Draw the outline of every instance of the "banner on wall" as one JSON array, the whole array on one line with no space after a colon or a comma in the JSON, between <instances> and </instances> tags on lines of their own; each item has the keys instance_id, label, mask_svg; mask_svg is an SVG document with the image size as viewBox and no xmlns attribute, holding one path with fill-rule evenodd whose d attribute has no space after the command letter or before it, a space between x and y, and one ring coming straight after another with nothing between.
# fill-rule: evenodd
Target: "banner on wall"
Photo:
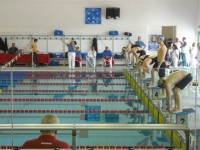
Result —
<instances>
[{"instance_id":1,"label":"banner on wall","mask_svg":"<svg viewBox=\"0 0 200 150\"><path fill-rule=\"evenodd\" d=\"M159 44L157 42L157 37L160 35L149 34L148 37L148 50L151 51L157 51L159 48Z\"/></svg>"}]
</instances>

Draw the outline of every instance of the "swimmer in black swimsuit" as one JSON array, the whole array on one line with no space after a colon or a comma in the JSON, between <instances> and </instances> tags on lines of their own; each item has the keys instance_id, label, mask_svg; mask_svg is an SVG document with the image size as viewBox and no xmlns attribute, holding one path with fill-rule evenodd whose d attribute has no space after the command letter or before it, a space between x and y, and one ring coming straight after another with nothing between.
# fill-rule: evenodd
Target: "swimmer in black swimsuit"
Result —
<instances>
[{"instance_id":1,"label":"swimmer in black swimsuit","mask_svg":"<svg viewBox=\"0 0 200 150\"><path fill-rule=\"evenodd\" d=\"M137 58L136 59L136 61L135 61L134 56L136 57L137 56L137 53L136 53L139 48L140 47L136 44L132 44L130 41L127 46L122 48L122 52L124 55L126 59L126 64L131 64L132 60L131 62L132 58L132 55L130 54L133 54L133 62L136 62L137 62ZM144 53L145 52L146 55L146 52L143 50L144 51L143 53L142 51L140 55L143 55Z\"/></svg>"},{"instance_id":2,"label":"swimmer in black swimsuit","mask_svg":"<svg viewBox=\"0 0 200 150\"><path fill-rule=\"evenodd\" d=\"M133 45L131 42L132 46L131 44L131 50L129 52L129 56L130 60L131 58L130 54L134 55L132 56L133 60L133 64L136 65L138 62L138 55L137 55L139 52L140 56L145 55L146 55L146 52L144 50L140 50L140 47L136 44Z\"/></svg>"},{"instance_id":3,"label":"swimmer in black swimsuit","mask_svg":"<svg viewBox=\"0 0 200 150\"><path fill-rule=\"evenodd\" d=\"M185 71L177 71L175 72L170 74L165 80L161 79L158 82L158 86L166 90L166 94L168 110L170 112L174 112L181 111L181 107L180 103L181 97L180 93L182 89L183 89L191 82L193 78L191 74L189 72ZM175 104L174 108L172 108L171 99L171 91L173 91Z\"/></svg>"},{"instance_id":4,"label":"swimmer in black swimsuit","mask_svg":"<svg viewBox=\"0 0 200 150\"><path fill-rule=\"evenodd\" d=\"M158 53L157 54L157 58L153 66L153 69L151 71L151 82L149 86L150 87L151 87L155 86L156 82L155 83L156 79L156 73L158 73L159 77L159 79L164 79L165 77L165 70L166 66L165 62L165 58L167 50L167 48L164 43L165 38L163 37L165 36L159 35L157 38L157 42L159 45ZM164 96L165 95L165 91L163 90L162 89L162 94L160 94Z\"/></svg>"},{"instance_id":5,"label":"swimmer in black swimsuit","mask_svg":"<svg viewBox=\"0 0 200 150\"><path fill-rule=\"evenodd\" d=\"M154 64L157 59L157 56L144 55L144 56L139 57L138 62L138 66L141 79L145 79L146 77L146 73L150 73L151 69L150 71L150 65Z\"/></svg>"},{"instance_id":6,"label":"swimmer in black swimsuit","mask_svg":"<svg viewBox=\"0 0 200 150\"><path fill-rule=\"evenodd\" d=\"M166 67L165 61L165 57L167 50L166 45L165 47L164 40L165 40L164 36L160 35L159 35L157 39L157 43L159 44L160 48L158 50L156 63L155 61L153 68L151 72L152 80L152 82L150 86L155 86L156 72L158 72L159 78L164 79L165 75L165 65Z\"/></svg>"},{"instance_id":7,"label":"swimmer in black swimsuit","mask_svg":"<svg viewBox=\"0 0 200 150\"><path fill-rule=\"evenodd\" d=\"M137 62L132 66L135 67L140 63L140 59L138 58L142 58L141 57L146 55L146 51L144 50L137 50L137 52L136 53L140 55L136 57L139 57L137 58Z\"/></svg>"}]
</instances>

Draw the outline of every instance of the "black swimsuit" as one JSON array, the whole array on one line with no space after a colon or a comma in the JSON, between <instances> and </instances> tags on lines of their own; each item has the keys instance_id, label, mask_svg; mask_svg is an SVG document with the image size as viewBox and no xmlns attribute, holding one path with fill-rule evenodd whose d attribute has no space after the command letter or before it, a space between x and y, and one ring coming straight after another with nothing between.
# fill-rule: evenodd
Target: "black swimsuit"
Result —
<instances>
[{"instance_id":1,"label":"black swimsuit","mask_svg":"<svg viewBox=\"0 0 200 150\"><path fill-rule=\"evenodd\" d=\"M150 64L151 65L155 63L156 61L157 63L157 57L153 57L155 58L151 58L152 60Z\"/></svg>"},{"instance_id":2,"label":"black swimsuit","mask_svg":"<svg viewBox=\"0 0 200 150\"><path fill-rule=\"evenodd\" d=\"M178 81L180 82L176 84L175 87L182 89L181 90L185 88L192 80L193 78L191 74L190 73L188 74L180 81Z\"/></svg>"},{"instance_id":3,"label":"black swimsuit","mask_svg":"<svg viewBox=\"0 0 200 150\"><path fill-rule=\"evenodd\" d=\"M143 58L139 58L143 61L151 55L147 55L142 59Z\"/></svg>"},{"instance_id":4,"label":"black swimsuit","mask_svg":"<svg viewBox=\"0 0 200 150\"><path fill-rule=\"evenodd\" d=\"M144 55L146 55L146 51L144 50L138 50L137 53L139 54L139 58L140 57Z\"/></svg>"},{"instance_id":5,"label":"black swimsuit","mask_svg":"<svg viewBox=\"0 0 200 150\"><path fill-rule=\"evenodd\" d=\"M166 68L166 63L165 62L162 62L162 64L161 64L158 72L159 77L165 77L165 68ZM152 63L154 63L153 68L156 69L158 66L159 62L157 61L157 57L156 57L152 59ZM153 61L155 61L153 62Z\"/></svg>"},{"instance_id":6,"label":"black swimsuit","mask_svg":"<svg viewBox=\"0 0 200 150\"><path fill-rule=\"evenodd\" d=\"M140 47L136 44L132 44L131 42L131 49L135 47Z\"/></svg>"}]
</instances>

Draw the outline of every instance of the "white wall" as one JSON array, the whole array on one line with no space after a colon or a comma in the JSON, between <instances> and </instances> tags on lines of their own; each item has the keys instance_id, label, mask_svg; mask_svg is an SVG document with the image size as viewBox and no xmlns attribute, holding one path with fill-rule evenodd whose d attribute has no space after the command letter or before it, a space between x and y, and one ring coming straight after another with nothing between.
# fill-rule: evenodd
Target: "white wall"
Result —
<instances>
[{"instance_id":1,"label":"white wall","mask_svg":"<svg viewBox=\"0 0 200 150\"><path fill-rule=\"evenodd\" d=\"M118 30L122 34L127 31L134 33L130 40L135 41L138 35L142 36L144 42L147 44L148 36L148 27L167 26L177 26L177 35L180 39L184 36L187 37L189 44L195 40L197 19L197 0L0 0L0 34L53 34L54 29L60 29L64 30L64 33L68 35L107 35L109 30ZM98 7L102 8L102 25L88 25L84 23L85 16L84 12L86 7ZM120 19L112 20L107 20L105 17L107 7L120 7ZM117 50L121 50L121 44L119 49Z\"/></svg>"},{"instance_id":2,"label":"white wall","mask_svg":"<svg viewBox=\"0 0 200 150\"><path fill-rule=\"evenodd\" d=\"M197 8L198 6L197 11L197 30L200 31L200 0L197 0Z\"/></svg>"}]
</instances>

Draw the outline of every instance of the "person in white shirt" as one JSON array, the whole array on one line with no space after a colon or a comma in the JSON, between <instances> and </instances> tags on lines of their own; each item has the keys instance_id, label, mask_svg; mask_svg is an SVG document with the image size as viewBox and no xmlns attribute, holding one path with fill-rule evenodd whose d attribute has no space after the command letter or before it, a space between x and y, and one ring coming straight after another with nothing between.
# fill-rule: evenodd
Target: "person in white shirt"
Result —
<instances>
[{"instance_id":1,"label":"person in white shirt","mask_svg":"<svg viewBox=\"0 0 200 150\"><path fill-rule=\"evenodd\" d=\"M184 36L182 39L181 52L182 66L185 67L188 65L187 54L186 56L188 49L187 48L187 44L186 39Z\"/></svg>"},{"instance_id":2,"label":"person in white shirt","mask_svg":"<svg viewBox=\"0 0 200 150\"><path fill-rule=\"evenodd\" d=\"M178 40L180 39L178 38L176 38L175 41L172 45L173 46L173 44L176 45L179 52L181 52L181 48L182 42Z\"/></svg>"},{"instance_id":3,"label":"person in white shirt","mask_svg":"<svg viewBox=\"0 0 200 150\"><path fill-rule=\"evenodd\" d=\"M198 45L197 43L197 47L198 51L197 49L197 54L195 58L196 58L196 64L198 76L199 79L200 77L200 42Z\"/></svg>"},{"instance_id":4,"label":"person in white shirt","mask_svg":"<svg viewBox=\"0 0 200 150\"><path fill-rule=\"evenodd\" d=\"M92 47L92 49L88 51L87 57L86 60L86 67L88 67L88 63L91 67L96 67L96 55L97 55L94 47Z\"/></svg>"},{"instance_id":5,"label":"person in white shirt","mask_svg":"<svg viewBox=\"0 0 200 150\"><path fill-rule=\"evenodd\" d=\"M171 44L171 48L172 50L172 46L175 45L176 45L179 52L179 61L181 57L180 55L181 51L181 47L182 43L183 42L179 41L179 38L176 38L174 43Z\"/></svg>"},{"instance_id":6,"label":"person in white shirt","mask_svg":"<svg viewBox=\"0 0 200 150\"><path fill-rule=\"evenodd\" d=\"M198 51L197 49L197 54L195 58L197 59L197 67L200 67L200 44L198 44L197 47Z\"/></svg>"},{"instance_id":7,"label":"person in white shirt","mask_svg":"<svg viewBox=\"0 0 200 150\"><path fill-rule=\"evenodd\" d=\"M190 67L192 68L196 68L196 61L193 61L196 59L194 59L197 55L197 48L195 43L196 42L192 43L192 48L191 46L189 50L190 54Z\"/></svg>"},{"instance_id":8,"label":"person in white shirt","mask_svg":"<svg viewBox=\"0 0 200 150\"><path fill-rule=\"evenodd\" d=\"M172 46L171 56L174 68L178 68L179 52L177 47L174 43Z\"/></svg>"}]
</instances>

